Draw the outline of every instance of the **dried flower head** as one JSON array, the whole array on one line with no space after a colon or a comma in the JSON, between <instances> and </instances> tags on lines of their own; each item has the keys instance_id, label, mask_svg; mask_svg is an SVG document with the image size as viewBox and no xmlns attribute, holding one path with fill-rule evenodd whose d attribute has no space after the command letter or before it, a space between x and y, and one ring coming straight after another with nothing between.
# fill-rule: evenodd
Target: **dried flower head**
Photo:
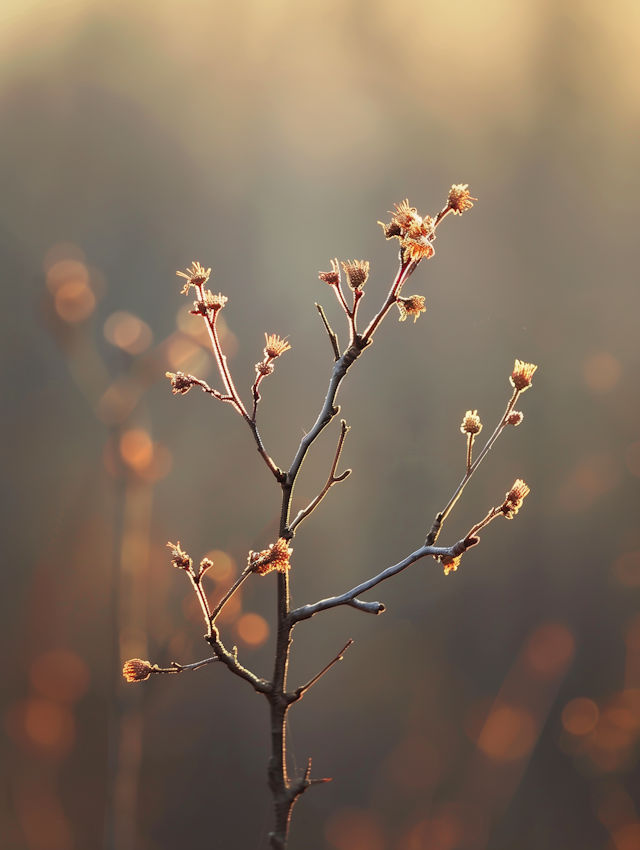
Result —
<instances>
[{"instance_id":1,"label":"dried flower head","mask_svg":"<svg viewBox=\"0 0 640 850\"><path fill-rule=\"evenodd\" d=\"M523 421L523 413L519 411L512 411L507 418L507 424L517 426Z\"/></svg>"},{"instance_id":2,"label":"dried flower head","mask_svg":"<svg viewBox=\"0 0 640 850\"><path fill-rule=\"evenodd\" d=\"M166 372L165 375L171 380L172 394L186 394L191 389L194 384L193 378L192 377L181 372L174 373L170 372Z\"/></svg>"},{"instance_id":3,"label":"dried flower head","mask_svg":"<svg viewBox=\"0 0 640 850\"><path fill-rule=\"evenodd\" d=\"M368 279L370 265L368 261L349 261L341 263L346 275L348 284L352 290L357 290L362 288Z\"/></svg>"},{"instance_id":4,"label":"dried flower head","mask_svg":"<svg viewBox=\"0 0 640 850\"><path fill-rule=\"evenodd\" d=\"M514 388L521 392L532 386L532 377L538 366L527 363L516 359L515 365L510 378L510 382Z\"/></svg>"},{"instance_id":5,"label":"dried flower head","mask_svg":"<svg viewBox=\"0 0 640 850\"><path fill-rule=\"evenodd\" d=\"M123 668L123 675L127 682L139 682L144 681L149 678L154 668L149 661L138 659L127 660Z\"/></svg>"},{"instance_id":6,"label":"dried flower head","mask_svg":"<svg viewBox=\"0 0 640 850\"><path fill-rule=\"evenodd\" d=\"M500 509L503 514L507 519L511 519L517 514L519 509L522 507L523 501L530 491L530 488L526 485L522 479L517 479L510 491L506 494L505 501Z\"/></svg>"},{"instance_id":7,"label":"dried flower head","mask_svg":"<svg viewBox=\"0 0 640 850\"><path fill-rule=\"evenodd\" d=\"M424 296L414 295L404 298L399 296L396 300L396 303L399 309L400 313L399 321L405 321L408 315L414 316L414 324L421 312L426 312L425 304L425 300Z\"/></svg>"},{"instance_id":8,"label":"dried flower head","mask_svg":"<svg viewBox=\"0 0 640 850\"><path fill-rule=\"evenodd\" d=\"M286 340L282 339L276 335L267 336L265 332L266 345L264 351L266 357L273 359L278 357L285 352L291 349L291 347Z\"/></svg>"},{"instance_id":9,"label":"dried flower head","mask_svg":"<svg viewBox=\"0 0 640 850\"><path fill-rule=\"evenodd\" d=\"M406 257L416 262L430 258L435 252L432 242L435 237L435 220L429 216L421 217L415 208L409 206L409 201L405 200L400 205L396 204L396 212L392 213L392 221L387 225L379 221L383 228L386 239L398 238Z\"/></svg>"},{"instance_id":10,"label":"dried flower head","mask_svg":"<svg viewBox=\"0 0 640 850\"><path fill-rule=\"evenodd\" d=\"M215 295L209 290L204 291L204 297L202 301L198 302L199 301L193 302L196 309L201 305L207 310L212 310L217 311L223 308L228 300L228 298L220 293Z\"/></svg>"},{"instance_id":11,"label":"dried flower head","mask_svg":"<svg viewBox=\"0 0 640 850\"><path fill-rule=\"evenodd\" d=\"M252 551L249 552L248 565L253 572L264 575L274 570L285 573L290 567L289 558L293 551L288 545L288 541L283 538L279 538L275 544L271 544L267 549L257 553Z\"/></svg>"},{"instance_id":12,"label":"dried flower head","mask_svg":"<svg viewBox=\"0 0 640 850\"><path fill-rule=\"evenodd\" d=\"M340 272L338 263L337 258L331 261L332 268L332 272L319 272L319 278L325 282L330 285L339 285L340 281Z\"/></svg>"},{"instance_id":13,"label":"dried flower head","mask_svg":"<svg viewBox=\"0 0 640 850\"><path fill-rule=\"evenodd\" d=\"M208 281L211 272L211 268L205 269L199 263L194 261L191 267L187 269L186 273L179 271L176 272L177 275L186 279L186 283L181 291L182 294L188 294L189 289L192 285L193 287L202 286Z\"/></svg>"},{"instance_id":14,"label":"dried flower head","mask_svg":"<svg viewBox=\"0 0 640 850\"><path fill-rule=\"evenodd\" d=\"M444 568L444 575L448 575L449 573L457 570L461 562L461 556L447 556L449 555L440 557L440 561Z\"/></svg>"},{"instance_id":15,"label":"dried flower head","mask_svg":"<svg viewBox=\"0 0 640 850\"><path fill-rule=\"evenodd\" d=\"M458 184L452 186L449 192L447 203L447 209L452 210L455 215L462 215L463 212L473 207L472 201L478 200L470 197L468 189L468 184Z\"/></svg>"},{"instance_id":16,"label":"dried flower head","mask_svg":"<svg viewBox=\"0 0 640 850\"><path fill-rule=\"evenodd\" d=\"M185 570L190 570L193 564L192 559L180 548L180 543L174 544L169 541L166 545L172 549L172 556L171 560L174 566L177 568Z\"/></svg>"},{"instance_id":17,"label":"dried flower head","mask_svg":"<svg viewBox=\"0 0 640 850\"><path fill-rule=\"evenodd\" d=\"M479 434L482 429L482 425L477 410L467 410L460 429L462 433L474 435Z\"/></svg>"},{"instance_id":18,"label":"dried flower head","mask_svg":"<svg viewBox=\"0 0 640 850\"><path fill-rule=\"evenodd\" d=\"M272 362L267 359L255 365L256 371L259 375L266 376L272 374L275 368Z\"/></svg>"}]
</instances>

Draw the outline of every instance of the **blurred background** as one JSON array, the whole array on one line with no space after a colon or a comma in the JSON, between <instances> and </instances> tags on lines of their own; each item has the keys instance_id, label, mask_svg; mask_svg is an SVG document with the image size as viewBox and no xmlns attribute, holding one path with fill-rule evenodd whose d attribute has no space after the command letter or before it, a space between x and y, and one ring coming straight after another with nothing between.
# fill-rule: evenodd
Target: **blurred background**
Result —
<instances>
[{"instance_id":1,"label":"blurred background","mask_svg":"<svg viewBox=\"0 0 640 850\"><path fill-rule=\"evenodd\" d=\"M452 544L522 477L532 490L515 522L494 522L454 575L426 559L369 595L388 606L380 618L340 609L305 622L294 632L290 684L306 682L353 637L354 647L290 712L290 771L295 776L312 756L314 776L334 779L303 796L294 811L290 850L632 850L640 845L640 529L638 525L640 430L637 243L640 181L640 6L633 0L411 0L397 5L371 0L240 0L230 3L158 0L4 0L0 7L0 92L3 405L2 775L0 844L9 850L174 850L191 847L266 850L271 823L266 702L218 666L129 686L120 677L122 661L135 656L163 665L207 657L201 616L187 578L172 567L166 540L179 541L196 562L209 553L211 598L224 592L252 550L275 541L280 494L239 416L197 390L175 398L163 373L180 368L219 386L211 355L175 272L195 260L212 267L211 290L227 295L223 345L246 403L266 332L286 336L292 346L263 385L259 424L270 455L285 468L321 406L332 366L332 350L313 303L322 303L343 344L347 330L332 293L316 275L335 257L372 262L361 314L367 321L384 299L396 267L396 242L386 243L377 221L405 197L424 215L440 210L452 183L469 183L474 209L441 225L434 259L423 262L404 293L425 295L427 310L414 325L391 313L339 392L343 415L351 427L340 468L353 467L294 540L292 591L295 605L344 591L418 548L464 472L465 440L458 429L466 410L477 408L489 434L505 407L515 357L538 364L533 389L522 398L523 424L506 432L466 491L441 539ZM225 613L222 637L259 676L271 674L275 578L248 580ZM296 491L295 511L314 497L326 479L339 431L335 422L309 456Z\"/></svg>"}]
</instances>

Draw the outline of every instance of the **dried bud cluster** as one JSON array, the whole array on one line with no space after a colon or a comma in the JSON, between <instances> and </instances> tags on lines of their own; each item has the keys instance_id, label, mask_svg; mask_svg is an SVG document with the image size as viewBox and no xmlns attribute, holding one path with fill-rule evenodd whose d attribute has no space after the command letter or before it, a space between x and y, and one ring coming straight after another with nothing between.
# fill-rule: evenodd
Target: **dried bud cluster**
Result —
<instances>
[{"instance_id":1,"label":"dried bud cluster","mask_svg":"<svg viewBox=\"0 0 640 850\"><path fill-rule=\"evenodd\" d=\"M148 661L135 658L127 661L123 668L123 675L127 682L139 682L147 680L153 671L154 666Z\"/></svg>"},{"instance_id":2,"label":"dried bud cluster","mask_svg":"<svg viewBox=\"0 0 640 850\"><path fill-rule=\"evenodd\" d=\"M290 568L289 559L293 551L288 545L288 541L283 538L279 538L275 544L271 544L267 549L257 553L252 551L249 552L248 565L253 572L264 575L274 570L285 573Z\"/></svg>"},{"instance_id":3,"label":"dried bud cluster","mask_svg":"<svg viewBox=\"0 0 640 850\"><path fill-rule=\"evenodd\" d=\"M461 562L461 555L457 556L443 556L440 561L444 568L444 575L448 575L450 572L458 571L457 570Z\"/></svg>"},{"instance_id":4,"label":"dried bud cluster","mask_svg":"<svg viewBox=\"0 0 640 850\"><path fill-rule=\"evenodd\" d=\"M471 198L468 189L468 184L458 184L452 186L449 192L447 203L447 209L453 211L454 215L462 215L463 212L473 207L473 202L478 199Z\"/></svg>"},{"instance_id":5,"label":"dried bud cluster","mask_svg":"<svg viewBox=\"0 0 640 850\"><path fill-rule=\"evenodd\" d=\"M467 434L476 435L480 433L482 429L482 425L477 410L468 410L466 413L461 426L461 432Z\"/></svg>"},{"instance_id":6,"label":"dried bud cluster","mask_svg":"<svg viewBox=\"0 0 640 850\"><path fill-rule=\"evenodd\" d=\"M368 261L349 261L341 263L346 275L348 284L352 290L358 290L362 288L368 279L370 265Z\"/></svg>"},{"instance_id":7,"label":"dried bud cluster","mask_svg":"<svg viewBox=\"0 0 640 850\"><path fill-rule=\"evenodd\" d=\"M396 206L396 213L391 212L392 218L388 225L381 222L386 239L398 238L406 258L416 262L432 257L436 253L432 243L435 238L435 220L429 216L421 217L417 212L416 208L410 207L407 199Z\"/></svg>"},{"instance_id":8,"label":"dried bud cluster","mask_svg":"<svg viewBox=\"0 0 640 850\"><path fill-rule=\"evenodd\" d=\"M194 304L195 309L190 313L200 315L204 315L211 310L215 313L224 307L228 300L228 298L220 293L214 295L209 289L203 292L203 299L195 301Z\"/></svg>"},{"instance_id":9,"label":"dried bud cluster","mask_svg":"<svg viewBox=\"0 0 640 850\"><path fill-rule=\"evenodd\" d=\"M414 316L414 324L421 312L426 312L425 301L424 296L415 295L404 298L405 297L399 297L395 300L400 312L399 321L405 321L408 315Z\"/></svg>"},{"instance_id":10,"label":"dried bud cluster","mask_svg":"<svg viewBox=\"0 0 640 850\"><path fill-rule=\"evenodd\" d=\"M186 283L181 291L182 294L188 294L190 286L199 287L197 286L203 286L208 280L211 272L211 268L205 269L199 263L194 261L191 267L187 269L186 273L179 271L176 272L177 275L186 279Z\"/></svg>"},{"instance_id":11,"label":"dried bud cluster","mask_svg":"<svg viewBox=\"0 0 640 850\"><path fill-rule=\"evenodd\" d=\"M172 394L186 394L195 384L193 377L181 372L174 373L170 372L166 372L165 375L171 380Z\"/></svg>"},{"instance_id":12,"label":"dried bud cluster","mask_svg":"<svg viewBox=\"0 0 640 850\"><path fill-rule=\"evenodd\" d=\"M507 424L517 426L523 421L523 413L519 411L513 411L507 418Z\"/></svg>"},{"instance_id":13,"label":"dried bud cluster","mask_svg":"<svg viewBox=\"0 0 640 850\"><path fill-rule=\"evenodd\" d=\"M510 381L513 387L520 392L524 391L532 385L532 377L538 366L518 360L516 360L510 379Z\"/></svg>"},{"instance_id":14,"label":"dried bud cluster","mask_svg":"<svg viewBox=\"0 0 640 850\"><path fill-rule=\"evenodd\" d=\"M331 261L332 267L332 272L319 272L319 278L325 282L330 285L335 286L339 285L340 281L340 274L339 267L337 259Z\"/></svg>"},{"instance_id":15,"label":"dried bud cluster","mask_svg":"<svg viewBox=\"0 0 640 850\"><path fill-rule=\"evenodd\" d=\"M211 559L204 557L200 563L200 567L199 576L201 576L209 569L213 566L213 562Z\"/></svg>"},{"instance_id":16,"label":"dried bud cluster","mask_svg":"<svg viewBox=\"0 0 640 850\"><path fill-rule=\"evenodd\" d=\"M176 544L169 542L165 545L172 549L172 556L171 560L174 566L179 569L187 570L187 571L191 570L193 564L192 560L181 548L179 542Z\"/></svg>"},{"instance_id":17,"label":"dried bud cluster","mask_svg":"<svg viewBox=\"0 0 640 850\"><path fill-rule=\"evenodd\" d=\"M517 514L519 509L522 507L523 501L530 491L530 488L526 485L522 479L517 479L511 489L506 495L505 501L500 509L505 518L511 519Z\"/></svg>"}]
</instances>

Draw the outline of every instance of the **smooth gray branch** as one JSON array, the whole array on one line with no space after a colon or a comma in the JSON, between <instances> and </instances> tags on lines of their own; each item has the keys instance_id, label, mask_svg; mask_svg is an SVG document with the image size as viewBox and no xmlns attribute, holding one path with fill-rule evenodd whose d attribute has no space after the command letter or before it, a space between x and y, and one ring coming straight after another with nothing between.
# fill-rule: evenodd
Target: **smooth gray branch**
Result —
<instances>
[{"instance_id":1,"label":"smooth gray branch","mask_svg":"<svg viewBox=\"0 0 640 850\"><path fill-rule=\"evenodd\" d=\"M337 361L340 357L339 343L337 335L330 326L323 307L317 303L315 303L316 308L317 308L328 334L334 351L334 360Z\"/></svg>"}]
</instances>

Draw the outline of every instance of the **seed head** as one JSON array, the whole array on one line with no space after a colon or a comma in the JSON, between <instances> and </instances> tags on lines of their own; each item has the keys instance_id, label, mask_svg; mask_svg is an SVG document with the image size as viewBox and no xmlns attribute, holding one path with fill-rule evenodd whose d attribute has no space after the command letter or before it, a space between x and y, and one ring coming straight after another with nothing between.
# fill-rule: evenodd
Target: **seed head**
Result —
<instances>
[{"instance_id":1,"label":"seed head","mask_svg":"<svg viewBox=\"0 0 640 850\"><path fill-rule=\"evenodd\" d=\"M154 668L148 661L135 658L127 661L123 668L123 675L127 682L139 682L144 681L149 678Z\"/></svg>"},{"instance_id":2,"label":"seed head","mask_svg":"<svg viewBox=\"0 0 640 850\"><path fill-rule=\"evenodd\" d=\"M199 263L194 261L191 267L187 269L186 273L179 271L176 272L177 275L186 279L186 283L181 291L182 294L188 294L189 289L192 285L193 287L202 286L208 281L211 272L211 268L205 270Z\"/></svg>"},{"instance_id":3,"label":"seed head","mask_svg":"<svg viewBox=\"0 0 640 850\"><path fill-rule=\"evenodd\" d=\"M532 377L538 366L527 363L516 359L515 365L510 378L510 382L514 388L521 392L532 386Z\"/></svg>"},{"instance_id":4,"label":"seed head","mask_svg":"<svg viewBox=\"0 0 640 850\"><path fill-rule=\"evenodd\" d=\"M391 213L392 219L388 225L380 222L387 239L398 238L406 257L416 262L430 258L435 252L432 242L435 237L435 221L429 216L421 217L415 208L409 206L409 202L406 200L396 205L396 213Z\"/></svg>"},{"instance_id":5,"label":"seed head","mask_svg":"<svg viewBox=\"0 0 640 850\"><path fill-rule=\"evenodd\" d=\"M515 426L519 425L523 420L523 413L519 411L513 411L507 418L507 424Z\"/></svg>"},{"instance_id":6,"label":"seed head","mask_svg":"<svg viewBox=\"0 0 640 850\"><path fill-rule=\"evenodd\" d=\"M256 371L259 375L266 376L272 374L275 368L272 362L271 363L268 359L255 365Z\"/></svg>"},{"instance_id":7,"label":"seed head","mask_svg":"<svg viewBox=\"0 0 640 850\"><path fill-rule=\"evenodd\" d=\"M357 290L362 288L368 279L370 265L368 261L349 261L341 263L346 275L348 284L352 290Z\"/></svg>"},{"instance_id":8,"label":"seed head","mask_svg":"<svg viewBox=\"0 0 640 850\"><path fill-rule=\"evenodd\" d=\"M335 260L331 260L332 270L331 272L319 272L319 278L325 282L330 285L339 285L340 281L340 273L337 259L333 259Z\"/></svg>"},{"instance_id":9,"label":"seed head","mask_svg":"<svg viewBox=\"0 0 640 850\"><path fill-rule=\"evenodd\" d=\"M530 488L526 485L522 479L517 479L510 491L506 494L505 501L500 509L506 519L511 519L517 514L519 509L522 507L523 501L530 491Z\"/></svg>"},{"instance_id":10,"label":"seed head","mask_svg":"<svg viewBox=\"0 0 640 850\"><path fill-rule=\"evenodd\" d=\"M473 207L472 201L478 200L470 197L468 189L468 184L458 184L452 186L449 192L447 203L447 209L452 210L455 215L462 215L463 212Z\"/></svg>"},{"instance_id":11,"label":"seed head","mask_svg":"<svg viewBox=\"0 0 640 850\"><path fill-rule=\"evenodd\" d=\"M414 295L406 298L400 297L396 298L396 303L399 309L400 313L399 321L405 321L408 315L414 316L414 324L421 312L426 312L425 304L425 300L424 296Z\"/></svg>"},{"instance_id":12,"label":"seed head","mask_svg":"<svg viewBox=\"0 0 640 850\"><path fill-rule=\"evenodd\" d=\"M194 306L198 307L200 303L207 310L212 310L217 311L223 308L228 300L228 298L220 293L215 295L209 290L204 291L204 298L202 302L194 302Z\"/></svg>"},{"instance_id":13,"label":"seed head","mask_svg":"<svg viewBox=\"0 0 640 850\"><path fill-rule=\"evenodd\" d=\"M273 359L278 357L285 352L291 349L291 347L286 340L282 339L276 335L268 336L265 332L266 345L264 351L266 357Z\"/></svg>"},{"instance_id":14,"label":"seed head","mask_svg":"<svg viewBox=\"0 0 640 850\"><path fill-rule=\"evenodd\" d=\"M466 413L461 426L461 432L468 434L475 435L479 434L482 429L482 425L477 410L468 410Z\"/></svg>"},{"instance_id":15,"label":"seed head","mask_svg":"<svg viewBox=\"0 0 640 850\"><path fill-rule=\"evenodd\" d=\"M274 570L284 573L290 568L289 558L293 551L288 545L288 541L283 538L279 538L275 544L271 544L267 549L257 553L252 551L249 552L248 565L253 571L261 575L265 575Z\"/></svg>"},{"instance_id":16,"label":"seed head","mask_svg":"<svg viewBox=\"0 0 640 850\"><path fill-rule=\"evenodd\" d=\"M200 569L199 576L201 576L208 570L213 566L213 561L206 557L201 560L200 565Z\"/></svg>"},{"instance_id":17,"label":"seed head","mask_svg":"<svg viewBox=\"0 0 640 850\"><path fill-rule=\"evenodd\" d=\"M165 376L171 379L172 394L185 394L193 387L193 382L192 377L181 372L174 373L166 371Z\"/></svg>"},{"instance_id":18,"label":"seed head","mask_svg":"<svg viewBox=\"0 0 640 850\"><path fill-rule=\"evenodd\" d=\"M174 566L179 569L187 570L187 571L191 570L193 564L192 559L181 549L179 541L176 545L168 541L167 546L172 549L172 556L171 560Z\"/></svg>"}]
</instances>

